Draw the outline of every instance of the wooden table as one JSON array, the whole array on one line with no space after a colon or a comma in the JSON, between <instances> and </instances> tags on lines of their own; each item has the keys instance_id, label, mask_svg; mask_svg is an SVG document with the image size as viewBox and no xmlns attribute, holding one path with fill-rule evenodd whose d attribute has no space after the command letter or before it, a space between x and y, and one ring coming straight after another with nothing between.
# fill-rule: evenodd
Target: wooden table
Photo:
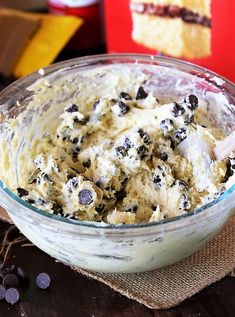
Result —
<instances>
[{"instance_id":1,"label":"wooden table","mask_svg":"<svg viewBox=\"0 0 235 317\"><path fill-rule=\"evenodd\" d=\"M235 317L235 277L227 277L202 291L178 306L174 308L166 310L152 310L134 301L128 299L104 285L98 282L83 276L60 263L56 263L55 260L34 246L23 247L18 245L12 247L7 263L22 266L26 271L30 278L30 282L29 287L24 290L20 289L21 300L18 304L11 306L4 301L0 301L0 317L210 317ZM52 282L48 290L39 290L35 284L35 276L41 272L46 272L51 276ZM9 225L0 221L0 242Z\"/></svg>"}]
</instances>

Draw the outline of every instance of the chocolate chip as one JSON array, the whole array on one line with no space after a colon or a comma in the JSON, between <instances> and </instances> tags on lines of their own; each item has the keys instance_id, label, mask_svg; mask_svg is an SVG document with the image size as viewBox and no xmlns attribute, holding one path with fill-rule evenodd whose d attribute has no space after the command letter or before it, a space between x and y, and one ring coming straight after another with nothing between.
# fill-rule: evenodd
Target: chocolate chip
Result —
<instances>
[{"instance_id":1,"label":"chocolate chip","mask_svg":"<svg viewBox=\"0 0 235 317\"><path fill-rule=\"evenodd\" d=\"M172 186L176 186L176 185L180 187L181 189L186 190L184 189L188 190L189 186L188 185L185 181L179 180L175 180L172 185Z\"/></svg>"},{"instance_id":2,"label":"chocolate chip","mask_svg":"<svg viewBox=\"0 0 235 317\"><path fill-rule=\"evenodd\" d=\"M131 100L132 99L130 95L127 93L122 91L119 96L120 96L120 98L127 100Z\"/></svg>"},{"instance_id":3,"label":"chocolate chip","mask_svg":"<svg viewBox=\"0 0 235 317\"><path fill-rule=\"evenodd\" d=\"M19 197L23 197L28 195L29 193L29 191L23 188L17 188L17 193Z\"/></svg>"},{"instance_id":4,"label":"chocolate chip","mask_svg":"<svg viewBox=\"0 0 235 317\"><path fill-rule=\"evenodd\" d=\"M34 204L35 202L35 200L30 198L25 201L31 204Z\"/></svg>"},{"instance_id":5,"label":"chocolate chip","mask_svg":"<svg viewBox=\"0 0 235 317\"><path fill-rule=\"evenodd\" d=\"M159 125L160 128L163 133L166 134L171 131L173 130L174 124L173 120L169 119L165 119L161 121Z\"/></svg>"},{"instance_id":6,"label":"chocolate chip","mask_svg":"<svg viewBox=\"0 0 235 317\"><path fill-rule=\"evenodd\" d=\"M46 202L43 198L39 198L37 202L39 206L40 204L41 206L46 204Z\"/></svg>"},{"instance_id":7,"label":"chocolate chip","mask_svg":"<svg viewBox=\"0 0 235 317\"><path fill-rule=\"evenodd\" d=\"M179 143L183 141L183 140L187 138L187 131L185 127L181 128L175 131L174 136L177 140L178 142Z\"/></svg>"},{"instance_id":8,"label":"chocolate chip","mask_svg":"<svg viewBox=\"0 0 235 317\"><path fill-rule=\"evenodd\" d=\"M167 161L168 157L167 153L163 152L160 152L159 154L159 158L163 161Z\"/></svg>"},{"instance_id":9,"label":"chocolate chip","mask_svg":"<svg viewBox=\"0 0 235 317\"><path fill-rule=\"evenodd\" d=\"M43 272L43 273L38 274L37 278L36 279L36 285L41 289L46 289L50 286L51 280L50 276L46 273Z\"/></svg>"},{"instance_id":10,"label":"chocolate chip","mask_svg":"<svg viewBox=\"0 0 235 317\"><path fill-rule=\"evenodd\" d=\"M187 125L193 122L194 118L194 115L192 114L186 114L184 118L184 123Z\"/></svg>"},{"instance_id":11,"label":"chocolate chip","mask_svg":"<svg viewBox=\"0 0 235 317\"><path fill-rule=\"evenodd\" d=\"M0 300L4 299L5 297L6 290L4 286L0 284Z\"/></svg>"},{"instance_id":12,"label":"chocolate chip","mask_svg":"<svg viewBox=\"0 0 235 317\"><path fill-rule=\"evenodd\" d=\"M123 157L127 155L127 149L123 146L119 146L115 148L115 149L117 156L122 156Z\"/></svg>"},{"instance_id":13,"label":"chocolate chip","mask_svg":"<svg viewBox=\"0 0 235 317\"><path fill-rule=\"evenodd\" d=\"M118 104L120 112L121 117L123 115L124 115L130 111L130 107L123 102L121 101L119 101Z\"/></svg>"},{"instance_id":14,"label":"chocolate chip","mask_svg":"<svg viewBox=\"0 0 235 317\"><path fill-rule=\"evenodd\" d=\"M122 198L125 198L127 194L125 190L122 189L118 191L115 193L116 200L119 201L124 199Z\"/></svg>"},{"instance_id":15,"label":"chocolate chip","mask_svg":"<svg viewBox=\"0 0 235 317\"><path fill-rule=\"evenodd\" d=\"M185 210L186 208L186 210L190 208L190 203L187 195L186 194L182 194L179 200L179 209L181 210Z\"/></svg>"},{"instance_id":16,"label":"chocolate chip","mask_svg":"<svg viewBox=\"0 0 235 317\"><path fill-rule=\"evenodd\" d=\"M69 108L66 109L66 112L71 113L79 111L78 110L78 106L76 104L72 104Z\"/></svg>"},{"instance_id":17,"label":"chocolate chip","mask_svg":"<svg viewBox=\"0 0 235 317\"><path fill-rule=\"evenodd\" d=\"M173 107L172 112L173 116L176 117L181 116L185 111L185 110L182 106L177 103L175 103Z\"/></svg>"},{"instance_id":18,"label":"chocolate chip","mask_svg":"<svg viewBox=\"0 0 235 317\"><path fill-rule=\"evenodd\" d=\"M124 143L124 147L127 149L131 149L129 148L133 147L133 143L131 142L129 138L126 137Z\"/></svg>"},{"instance_id":19,"label":"chocolate chip","mask_svg":"<svg viewBox=\"0 0 235 317\"><path fill-rule=\"evenodd\" d=\"M229 159L226 165L227 168L226 173L223 180L224 183L228 181L228 180L234 173L234 171L232 167L231 168L231 163Z\"/></svg>"},{"instance_id":20,"label":"chocolate chip","mask_svg":"<svg viewBox=\"0 0 235 317\"><path fill-rule=\"evenodd\" d=\"M54 214L57 215L59 214L60 215L64 214L63 213L63 209L61 205L55 202L56 203L53 203L52 209Z\"/></svg>"},{"instance_id":21,"label":"chocolate chip","mask_svg":"<svg viewBox=\"0 0 235 317\"><path fill-rule=\"evenodd\" d=\"M84 118L80 119L76 117L73 119L73 121L75 124L84 125L89 121L89 117Z\"/></svg>"},{"instance_id":22,"label":"chocolate chip","mask_svg":"<svg viewBox=\"0 0 235 317\"><path fill-rule=\"evenodd\" d=\"M19 300L19 293L17 289L15 288L10 288L6 291L5 295L5 299L8 303L12 305L18 302Z\"/></svg>"},{"instance_id":23,"label":"chocolate chip","mask_svg":"<svg viewBox=\"0 0 235 317\"><path fill-rule=\"evenodd\" d=\"M139 155L141 160L143 160L147 155L148 157L149 152L147 147L143 145L137 148L137 152Z\"/></svg>"},{"instance_id":24,"label":"chocolate chip","mask_svg":"<svg viewBox=\"0 0 235 317\"><path fill-rule=\"evenodd\" d=\"M161 175L155 175L153 179L153 183L156 185L160 187L162 186L162 180L160 176Z\"/></svg>"},{"instance_id":25,"label":"chocolate chip","mask_svg":"<svg viewBox=\"0 0 235 317\"><path fill-rule=\"evenodd\" d=\"M145 91L142 86L140 86L136 94L135 100L136 99L137 100L141 100L146 98L148 95Z\"/></svg>"},{"instance_id":26,"label":"chocolate chip","mask_svg":"<svg viewBox=\"0 0 235 317\"><path fill-rule=\"evenodd\" d=\"M7 289L11 287L17 287L19 284L19 280L17 276L13 274L8 274L6 275L5 275L2 282L3 286Z\"/></svg>"},{"instance_id":27,"label":"chocolate chip","mask_svg":"<svg viewBox=\"0 0 235 317\"><path fill-rule=\"evenodd\" d=\"M96 110L97 107L100 102L99 98L98 100L95 101L93 105L93 110Z\"/></svg>"},{"instance_id":28,"label":"chocolate chip","mask_svg":"<svg viewBox=\"0 0 235 317\"><path fill-rule=\"evenodd\" d=\"M84 189L80 191L78 197L79 195L79 203L82 205L90 205L93 201L93 196L91 191L87 189Z\"/></svg>"},{"instance_id":29,"label":"chocolate chip","mask_svg":"<svg viewBox=\"0 0 235 317\"><path fill-rule=\"evenodd\" d=\"M48 182L52 184L53 182L51 178L48 174L43 172L41 175L44 180L44 181Z\"/></svg>"},{"instance_id":30,"label":"chocolate chip","mask_svg":"<svg viewBox=\"0 0 235 317\"><path fill-rule=\"evenodd\" d=\"M104 204L100 204L94 209L99 213L97 214L102 214L104 210L105 206Z\"/></svg>"},{"instance_id":31,"label":"chocolate chip","mask_svg":"<svg viewBox=\"0 0 235 317\"><path fill-rule=\"evenodd\" d=\"M198 105L198 98L194 95L192 94L188 96L185 100L186 104L187 102L187 106L190 110L194 110L197 109Z\"/></svg>"},{"instance_id":32,"label":"chocolate chip","mask_svg":"<svg viewBox=\"0 0 235 317\"><path fill-rule=\"evenodd\" d=\"M71 141L71 143L76 144L78 143L79 139L80 138L76 137Z\"/></svg>"},{"instance_id":33,"label":"chocolate chip","mask_svg":"<svg viewBox=\"0 0 235 317\"><path fill-rule=\"evenodd\" d=\"M150 140L149 134L142 129L139 129L138 132L140 136L143 140L144 143L146 144L150 144L151 143Z\"/></svg>"},{"instance_id":34,"label":"chocolate chip","mask_svg":"<svg viewBox=\"0 0 235 317\"><path fill-rule=\"evenodd\" d=\"M138 210L138 206L136 205L132 207L127 209L126 212L129 212L134 213Z\"/></svg>"},{"instance_id":35,"label":"chocolate chip","mask_svg":"<svg viewBox=\"0 0 235 317\"><path fill-rule=\"evenodd\" d=\"M82 163L85 168L89 168L91 165L91 160L89 159L87 160Z\"/></svg>"}]
</instances>

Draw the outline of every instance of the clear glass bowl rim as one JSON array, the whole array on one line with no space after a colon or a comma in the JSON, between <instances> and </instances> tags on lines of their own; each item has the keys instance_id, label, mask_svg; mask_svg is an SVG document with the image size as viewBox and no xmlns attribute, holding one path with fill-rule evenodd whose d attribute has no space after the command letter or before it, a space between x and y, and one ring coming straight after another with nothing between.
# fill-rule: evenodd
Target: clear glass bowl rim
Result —
<instances>
[{"instance_id":1,"label":"clear glass bowl rim","mask_svg":"<svg viewBox=\"0 0 235 317\"><path fill-rule=\"evenodd\" d=\"M179 69L182 73L186 70L195 71L201 74L204 73L209 77L203 79L216 86L216 84L213 80L213 77L220 79L227 85L228 90L234 91L234 98L235 96L235 84L223 77L205 68L186 61L179 60L174 58L166 57L161 57L145 54L133 54L125 53L123 54L103 54L80 57L56 63L44 68L43 69L45 76L58 70L59 69L66 69L70 67L88 66L92 62L98 62L110 60L116 60L120 62L119 59L130 60L151 62L153 64L177 69L180 67L185 67L185 70ZM43 217L53 219L57 221L77 226L106 229L125 229L149 227L178 222L182 219L188 218L203 212L203 211L214 206L220 202L228 199L235 190L235 184L228 190L220 196L207 204L204 205L189 212L178 216L154 222L134 224L107 224L102 222L82 221L67 218L53 214L51 214L43 210L33 206L25 201L5 187L2 181L0 179L0 188L18 204L22 205L26 208ZM38 71L36 71L29 75L17 80L0 92L0 95L7 94L8 90L14 89L16 85L18 89L25 84L32 78L33 82L41 77ZM196 74L192 74L192 76L197 76L197 73Z\"/></svg>"}]
</instances>

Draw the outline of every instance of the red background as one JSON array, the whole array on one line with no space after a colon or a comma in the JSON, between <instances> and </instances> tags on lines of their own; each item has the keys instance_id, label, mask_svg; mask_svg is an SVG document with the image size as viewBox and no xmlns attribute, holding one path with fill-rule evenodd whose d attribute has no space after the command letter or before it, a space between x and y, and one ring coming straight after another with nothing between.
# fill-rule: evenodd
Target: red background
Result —
<instances>
[{"instance_id":1,"label":"red background","mask_svg":"<svg viewBox=\"0 0 235 317\"><path fill-rule=\"evenodd\" d=\"M235 0L212 0L212 54L209 58L189 60L192 62L198 64L216 72L221 75L235 82L235 20L234 16L235 12ZM108 52L113 53L121 52L130 53L143 53L155 55L157 52L135 43L131 38L132 23L129 5L130 0L104 0L105 6L105 12L106 40ZM200 45L200 43L196 43L196 45Z\"/></svg>"}]
</instances>

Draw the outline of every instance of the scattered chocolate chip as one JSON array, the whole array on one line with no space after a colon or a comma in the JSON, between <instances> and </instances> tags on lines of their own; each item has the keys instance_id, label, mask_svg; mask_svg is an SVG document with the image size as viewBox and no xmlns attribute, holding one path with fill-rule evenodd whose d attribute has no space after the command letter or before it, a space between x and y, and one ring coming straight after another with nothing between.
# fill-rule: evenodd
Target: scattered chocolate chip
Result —
<instances>
[{"instance_id":1,"label":"scattered chocolate chip","mask_svg":"<svg viewBox=\"0 0 235 317\"><path fill-rule=\"evenodd\" d=\"M227 168L226 173L223 180L224 183L227 182L230 177L234 174L234 170L231 165L231 161L229 159L226 165Z\"/></svg>"},{"instance_id":2,"label":"scattered chocolate chip","mask_svg":"<svg viewBox=\"0 0 235 317\"><path fill-rule=\"evenodd\" d=\"M182 142L183 140L187 138L187 131L185 127L183 127L175 131L174 136L176 139L178 143Z\"/></svg>"},{"instance_id":3,"label":"scattered chocolate chip","mask_svg":"<svg viewBox=\"0 0 235 317\"><path fill-rule=\"evenodd\" d=\"M184 118L184 123L187 125L193 122L194 118L194 115L192 114L186 114Z\"/></svg>"},{"instance_id":4,"label":"scattered chocolate chip","mask_svg":"<svg viewBox=\"0 0 235 317\"><path fill-rule=\"evenodd\" d=\"M149 152L147 147L143 145L137 148L137 152L139 155L141 160L143 160L147 155L148 157Z\"/></svg>"},{"instance_id":5,"label":"scattered chocolate chip","mask_svg":"<svg viewBox=\"0 0 235 317\"><path fill-rule=\"evenodd\" d=\"M141 85L138 89L138 91L137 91L135 99L138 100L144 99L147 98L148 95L145 91Z\"/></svg>"},{"instance_id":6,"label":"scattered chocolate chip","mask_svg":"<svg viewBox=\"0 0 235 317\"><path fill-rule=\"evenodd\" d=\"M99 98L98 100L95 101L93 105L93 110L96 110L97 107L100 102Z\"/></svg>"},{"instance_id":7,"label":"scattered chocolate chip","mask_svg":"<svg viewBox=\"0 0 235 317\"><path fill-rule=\"evenodd\" d=\"M52 184L53 182L51 178L48 174L43 172L41 175L44 180L44 181L48 182Z\"/></svg>"},{"instance_id":8,"label":"scattered chocolate chip","mask_svg":"<svg viewBox=\"0 0 235 317\"><path fill-rule=\"evenodd\" d=\"M125 190L123 189L120 190L115 193L116 200L119 201L124 199L122 198L125 198L127 194Z\"/></svg>"},{"instance_id":9,"label":"scattered chocolate chip","mask_svg":"<svg viewBox=\"0 0 235 317\"><path fill-rule=\"evenodd\" d=\"M173 107L172 112L173 116L176 117L181 116L185 111L185 110L182 106L177 103L175 103Z\"/></svg>"},{"instance_id":10,"label":"scattered chocolate chip","mask_svg":"<svg viewBox=\"0 0 235 317\"><path fill-rule=\"evenodd\" d=\"M119 101L118 104L120 110L120 114L121 116L124 115L130 111L130 107L123 102L121 101Z\"/></svg>"},{"instance_id":11,"label":"scattered chocolate chip","mask_svg":"<svg viewBox=\"0 0 235 317\"><path fill-rule=\"evenodd\" d=\"M123 157L127 155L127 149L123 146L119 146L115 148L115 149L117 156L122 156Z\"/></svg>"},{"instance_id":12,"label":"scattered chocolate chip","mask_svg":"<svg viewBox=\"0 0 235 317\"><path fill-rule=\"evenodd\" d=\"M160 187L162 186L162 180L160 176L161 175L155 175L153 179L153 183L156 185Z\"/></svg>"},{"instance_id":13,"label":"scattered chocolate chip","mask_svg":"<svg viewBox=\"0 0 235 317\"><path fill-rule=\"evenodd\" d=\"M37 202L39 206L40 204L41 206L46 204L47 203L43 198L39 198Z\"/></svg>"},{"instance_id":14,"label":"scattered chocolate chip","mask_svg":"<svg viewBox=\"0 0 235 317\"><path fill-rule=\"evenodd\" d=\"M192 94L188 96L185 100L186 103L188 108L191 110L193 110L197 109L198 105L198 98L194 95Z\"/></svg>"},{"instance_id":15,"label":"scattered chocolate chip","mask_svg":"<svg viewBox=\"0 0 235 317\"><path fill-rule=\"evenodd\" d=\"M159 154L159 158L163 161L167 161L168 157L167 153L163 152L160 152Z\"/></svg>"},{"instance_id":16,"label":"scattered chocolate chip","mask_svg":"<svg viewBox=\"0 0 235 317\"><path fill-rule=\"evenodd\" d=\"M93 196L91 191L87 189L84 189L80 191L78 197L79 195L79 203L82 205L90 205L93 201Z\"/></svg>"},{"instance_id":17,"label":"scattered chocolate chip","mask_svg":"<svg viewBox=\"0 0 235 317\"><path fill-rule=\"evenodd\" d=\"M189 209L191 205L190 204L188 197L186 194L182 194L179 200L179 209L182 210Z\"/></svg>"},{"instance_id":18,"label":"scattered chocolate chip","mask_svg":"<svg viewBox=\"0 0 235 317\"><path fill-rule=\"evenodd\" d=\"M81 119L77 118L76 116L73 120L73 121L75 124L84 125L89 121L89 117L85 117Z\"/></svg>"},{"instance_id":19,"label":"scattered chocolate chip","mask_svg":"<svg viewBox=\"0 0 235 317\"><path fill-rule=\"evenodd\" d=\"M129 148L133 147L133 143L131 142L129 138L126 137L124 143L124 147L127 149L131 149Z\"/></svg>"},{"instance_id":20,"label":"scattered chocolate chip","mask_svg":"<svg viewBox=\"0 0 235 317\"><path fill-rule=\"evenodd\" d=\"M30 204L34 204L35 202L35 200L30 198L25 201L28 202Z\"/></svg>"},{"instance_id":21,"label":"scattered chocolate chip","mask_svg":"<svg viewBox=\"0 0 235 317\"><path fill-rule=\"evenodd\" d=\"M164 169L160 166L158 165L156 169L155 173L153 177L153 182L159 189L163 184L163 178L165 175Z\"/></svg>"},{"instance_id":22,"label":"scattered chocolate chip","mask_svg":"<svg viewBox=\"0 0 235 317\"><path fill-rule=\"evenodd\" d=\"M6 290L4 286L0 284L0 300L4 299L5 297Z\"/></svg>"},{"instance_id":23,"label":"scattered chocolate chip","mask_svg":"<svg viewBox=\"0 0 235 317\"><path fill-rule=\"evenodd\" d=\"M19 300L19 293L17 289L15 288L10 288L6 291L5 295L5 299L8 303L12 305L18 302Z\"/></svg>"},{"instance_id":24,"label":"scattered chocolate chip","mask_svg":"<svg viewBox=\"0 0 235 317\"><path fill-rule=\"evenodd\" d=\"M19 197L23 197L28 195L29 193L29 191L23 188L17 188L17 193Z\"/></svg>"},{"instance_id":25,"label":"scattered chocolate chip","mask_svg":"<svg viewBox=\"0 0 235 317\"><path fill-rule=\"evenodd\" d=\"M69 108L66 109L66 112L71 113L79 111L78 110L78 106L76 104L72 104Z\"/></svg>"},{"instance_id":26,"label":"scattered chocolate chip","mask_svg":"<svg viewBox=\"0 0 235 317\"><path fill-rule=\"evenodd\" d=\"M169 119L165 119L161 121L159 125L159 126L161 130L165 135L169 132L173 130L174 124L173 120Z\"/></svg>"},{"instance_id":27,"label":"scattered chocolate chip","mask_svg":"<svg viewBox=\"0 0 235 317\"><path fill-rule=\"evenodd\" d=\"M127 209L126 212L129 212L134 213L138 210L138 206L136 205L132 207Z\"/></svg>"},{"instance_id":28,"label":"scattered chocolate chip","mask_svg":"<svg viewBox=\"0 0 235 317\"><path fill-rule=\"evenodd\" d=\"M54 214L57 215L62 215L63 213L63 209L61 205L55 202L56 203L53 203L52 209Z\"/></svg>"},{"instance_id":29,"label":"scattered chocolate chip","mask_svg":"<svg viewBox=\"0 0 235 317\"><path fill-rule=\"evenodd\" d=\"M173 186L174 186L178 185L181 189L186 190L188 190L189 186L188 185L185 181L179 180L175 180L172 185Z\"/></svg>"},{"instance_id":30,"label":"scattered chocolate chip","mask_svg":"<svg viewBox=\"0 0 235 317\"><path fill-rule=\"evenodd\" d=\"M122 91L119 96L120 96L120 98L127 100L131 100L132 99L130 95L127 93Z\"/></svg>"},{"instance_id":31,"label":"scattered chocolate chip","mask_svg":"<svg viewBox=\"0 0 235 317\"><path fill-rule=\"evenodd\" d=\"M13 274L8 274L6 275L5 275L2 282L3 286L7 289L11 287L17 287L19 284L19 280L17 276Z\"/></svg>"},{"instance_id":32,"label":"scattered chocolate chip","mask_svg":"<svg viewBox=\"0 0 235 317\"><path fill-rule=\"evenodd\" d=\"M105 206L104 204L100 204L94 209L99 213L97 214L102 214L104 210Z\"/></svg>"},{"instance_id":33,"label":"scattered chocolate chip","mask_svg":"<svg viewBox=\"0 0 235 317\"><path fill-rule=\"evenodd\" d=\"M91 160L89 159L87 160L82 163L85 168L89 168L91 165Z\"/></svg>"},{"instance_id":34,"label":"scattered chocolate chip","mask_svg":"<svg viewBox=\"0 0 235 317\"><path fill-rule=\"evenodd\" d=\"M43 272L43 273L38 274L37 278L36 279L36 285L41 289L46 289L50 286L51 280L50 276L46 273Z\"/></svg>"},{"instance_id":35,"label":"scattered chocolate chip","mask_svg":"<svg viewBox=\"0 0 235 317\"><path fill-rule=\"evenodd\" d=\"M79 139L80 138L76 137L71 141L71 143L76 144L78 143Z\"/></svg>"},{"instance_id":36,"label":"scattered chocolate chip","mask_svg":"<svg viewBox=\"0 0 235 317\"><path fill-rule=\"evenodd\" d=\"M139 129L138 132L140 136L143 140L144 143L146 144L150 144L151 143L150 140L149 134L142 129Z\"/></svg>"}]
</instances>

